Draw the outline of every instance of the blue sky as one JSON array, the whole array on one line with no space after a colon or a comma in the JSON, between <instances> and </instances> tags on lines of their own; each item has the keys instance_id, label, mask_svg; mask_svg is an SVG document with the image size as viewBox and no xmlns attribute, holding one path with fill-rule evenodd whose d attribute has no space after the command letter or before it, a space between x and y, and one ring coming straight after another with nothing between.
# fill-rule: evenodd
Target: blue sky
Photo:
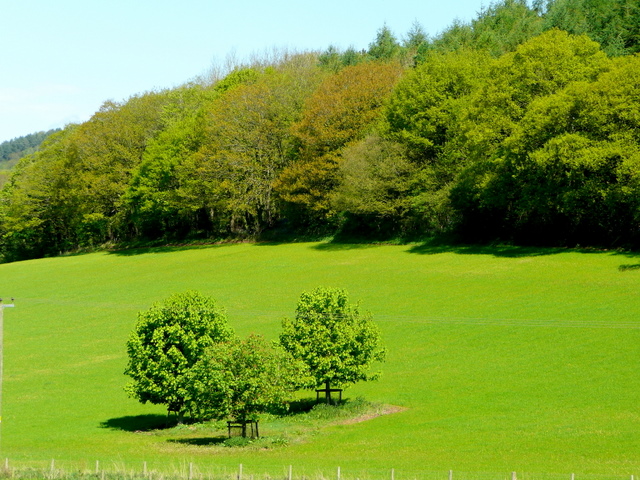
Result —
<instances>
[{"instance_id":1,"label":"blue sky","mask_svg":"<svg viewBox=\"0 0 640 480\"><path fill-rule=\"evenodd\" d=\"M274 0L229 0L225 2L204 0L0 0L0 141L89 119L105 100L123 100L136 93L179 85L209 71L214 64L222 65L230 53L241 59L274 47L295 50L323 50L331 44L341 47L366 48L375 37L377 30L385 24L399 37L403 37L416 19L431 36L447 28L456 18L468 22L483 7L488 5L487 0L323 0L314 2Z\"/></svg>"}]
</instances>

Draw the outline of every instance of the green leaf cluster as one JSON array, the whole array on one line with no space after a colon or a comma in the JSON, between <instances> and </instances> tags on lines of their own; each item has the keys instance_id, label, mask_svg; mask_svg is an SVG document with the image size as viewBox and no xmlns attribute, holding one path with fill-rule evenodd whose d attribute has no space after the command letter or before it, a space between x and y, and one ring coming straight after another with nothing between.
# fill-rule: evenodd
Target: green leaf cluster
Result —
<instances>
[{"instance_id":1,"label":"green leaf cluster","mask_svg":"<svg viewBox=\"0 0 640 480\"><path fill-rule=\"evenodd\" d=\"M294 391L324 383L342 387L359 381L378 378L368 372L371 362L384 360L385 351L379 346L380 335L369 314L361 315L357 306L349 305L345 290L320 288L310 293L303 293L298 304L295 321L284 320L279 344L268 342L261 336L251 334L245 341L237 338L227 323L225 311L211 298L194 291L171 295L165 302L155 304L148 310L139 313L137 323L127 342L128 362L125 372L131 379L124 389L140 402L166 405L169 412L176 412L181 419L186 412L199 419L232 419L242 422L257 420L258 414L274 407L280 408Z\"/></svg>"},{"instance_id":2,"label":"green leaf cluster","mask_svg":"<svg viewBox=\"0 0 640 480\"><path fill-rule=\"evenodd\" d=\"M310 292L303 292L298 302L295 317L291 319L285 318L282 323L282 332L279 339L281 346L295 358L307 365L312 376L315 387L345 387L359 381L375 380L379 373L370 373L371 363L384 361L386 350L381 346L380 333L370 313L361 313L358 305L350 304L347 292L342 289L320 287Z\"/></svg>"},{"instance_id":3,"label":"green leaf cluster","mask_svg":"<svg viewBox=\"0 0 640 480\"><path fill-rule=\"evenodd\" d=\"M214 345L207 349L200 360L195 366L192 373L192 380L189 385L189 394L196 406L198 417L220 419L231 418L239 421L258 420L258 414L274 407L281 407L290 396L305 380L305 366L294 360L278 346L274 346L259 335L251 335L245 340L235 339Z\"/></svg>"},{"instance_id":4,"label":"green leaf cluster","mask_svg":"<svg viewBox=\"0 0 640 480\"><path fill-rule=\"evenodd\" d=\"M195 407L189 394L189 388L195 366L201 359L206 349L222 342L230 341L234 334L228 325L225 312L212 298L204 296L194 291L187 292L173 295L163 302L154 304L150 309L139 313L137 323L127 343L127 351L129 360L125 373L132 378L125 388L129 394L143 403L164 404L171 411L183 414L187 411L193 411Z\"/></svg>"}]
</instances>

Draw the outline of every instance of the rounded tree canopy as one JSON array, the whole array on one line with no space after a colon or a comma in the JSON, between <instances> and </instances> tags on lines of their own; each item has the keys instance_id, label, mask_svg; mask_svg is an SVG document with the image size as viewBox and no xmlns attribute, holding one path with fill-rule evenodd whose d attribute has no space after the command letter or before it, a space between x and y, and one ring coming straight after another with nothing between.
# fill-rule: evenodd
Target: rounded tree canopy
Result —
<instances>
[{"instance_id":1,"label":"rounded tree canopy","mask_svg":"<svg viewBox=\"0 0 640 480\"><path fill-rule=\"evenodd\" d=\"M182 293L174 294L162 303L156 303L148 310L139 312L137 324L127 343L129 361L125 373L133 379L125 388L130 395L143 403L166 404L169 411L183 412L188 408L186 404L187 392L186 388L190 371L202 356L205 349L217 343L229 340L234 335L227 323L226 314L213 298L202 295L194 290Z\"/></svg>"},{"instance_id":2,"label":"rounded tree canopy","mask_svg":"<svg viewBox=\"0 0 640 480\"><path fill-rule=\"evenodd\" d=\"M308 367L317 387L324 385L338 387L343 387L356 382L376 379L380 374L370 374L371 364L375 361L384 361L385 349L380 346L380 335L378 327L374 324L370 313L361 314L358 305L350 305L346 290L333 288L317 288L311 292L303 292L300 297L294 319L285 318L282 323L283 332L280 336L280 344L295 358L304 362Z\"/></svg>"},{"instance_id":3,"label":"rounded tree canopy","mask_svg":"<svg viewBox=\"0 0 640 480\"><path fill-rule=\"evenodd\" d=\"M281 405L290 394L295 391L306 371L302 362L296 361L280 347L276 346L257 335L251 335L245 340L236 339L214 345L206 350L202 360L195 366L190 389L192 398L197 399L198 414L201 418L232 419L243 422L250 420L257 420L257 415L271 407Z\"/></svg>"}]
</instances>

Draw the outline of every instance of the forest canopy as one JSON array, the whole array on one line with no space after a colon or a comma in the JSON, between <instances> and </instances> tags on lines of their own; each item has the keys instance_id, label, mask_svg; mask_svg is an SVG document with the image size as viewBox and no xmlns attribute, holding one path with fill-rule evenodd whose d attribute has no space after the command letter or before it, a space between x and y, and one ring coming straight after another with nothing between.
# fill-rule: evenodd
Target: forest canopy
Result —
<instances>
[{"instance_id":1,"label":"forest canopy","mask_svg":"<svg viewBox=\"0 0 640 480\"><path fill-rule=\"evenodd\" d=\"M19 161L0 193L0 254L6 262L108 244L205 239L210 240L319 235L358 236L365 239L424 238L445 233L466 241L504 241L541 245L638 247L640 228L640 59L640 12L635 0L564 0L546 1L504 0L483 9L471 23L457 23L432 38L416 23L401 40L384 25L366 50L328 48L325 52L281 53L266 60L237 65L224 75L166 90L143 93L122 102L106 102L90 120L49 135L39 148Z\"/></svg>"}]
</instances>

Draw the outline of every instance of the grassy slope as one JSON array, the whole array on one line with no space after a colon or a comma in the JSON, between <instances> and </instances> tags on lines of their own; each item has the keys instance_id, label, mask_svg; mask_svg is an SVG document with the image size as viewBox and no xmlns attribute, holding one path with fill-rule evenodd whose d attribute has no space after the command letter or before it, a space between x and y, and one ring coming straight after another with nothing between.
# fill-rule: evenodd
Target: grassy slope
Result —
<instances>
[{"instance_id":1,"label":"grassy slope","mask_svg":"<svg viewBox=\"0 0 640 480\"><path fill-rule=\"evenodd\" d=\"M199 465L219 468L240 463L281 473L282 465L306 466L307 472L339 465L346 471L397 469L408 473L437 470L615 473L640 474L640 315L638 258L614 254L508 248L496 249L299 244L291 245L242 245L113 254L103 253L0 265L0 293L17 297L17 308L5 311L5 387L1 455L22 461L55 459L137 463L145 460L158 466L193 460ZM240 334L255 332L276 338L281 317L292 314L300 292L320 285L343 286L378 320L390 352L381 381L352 388L348 395L409 407L406 411L357 424L332 427L305 444L257 452L237 452L211 457L205 448L172 443L167 436L132 433L140 424L139 415L163 414L163 408L138 404L123 394L126 339L139 311L174 292L192 288L214 296L227 308L231 323Z\"/></svg>"}]
</instances>

